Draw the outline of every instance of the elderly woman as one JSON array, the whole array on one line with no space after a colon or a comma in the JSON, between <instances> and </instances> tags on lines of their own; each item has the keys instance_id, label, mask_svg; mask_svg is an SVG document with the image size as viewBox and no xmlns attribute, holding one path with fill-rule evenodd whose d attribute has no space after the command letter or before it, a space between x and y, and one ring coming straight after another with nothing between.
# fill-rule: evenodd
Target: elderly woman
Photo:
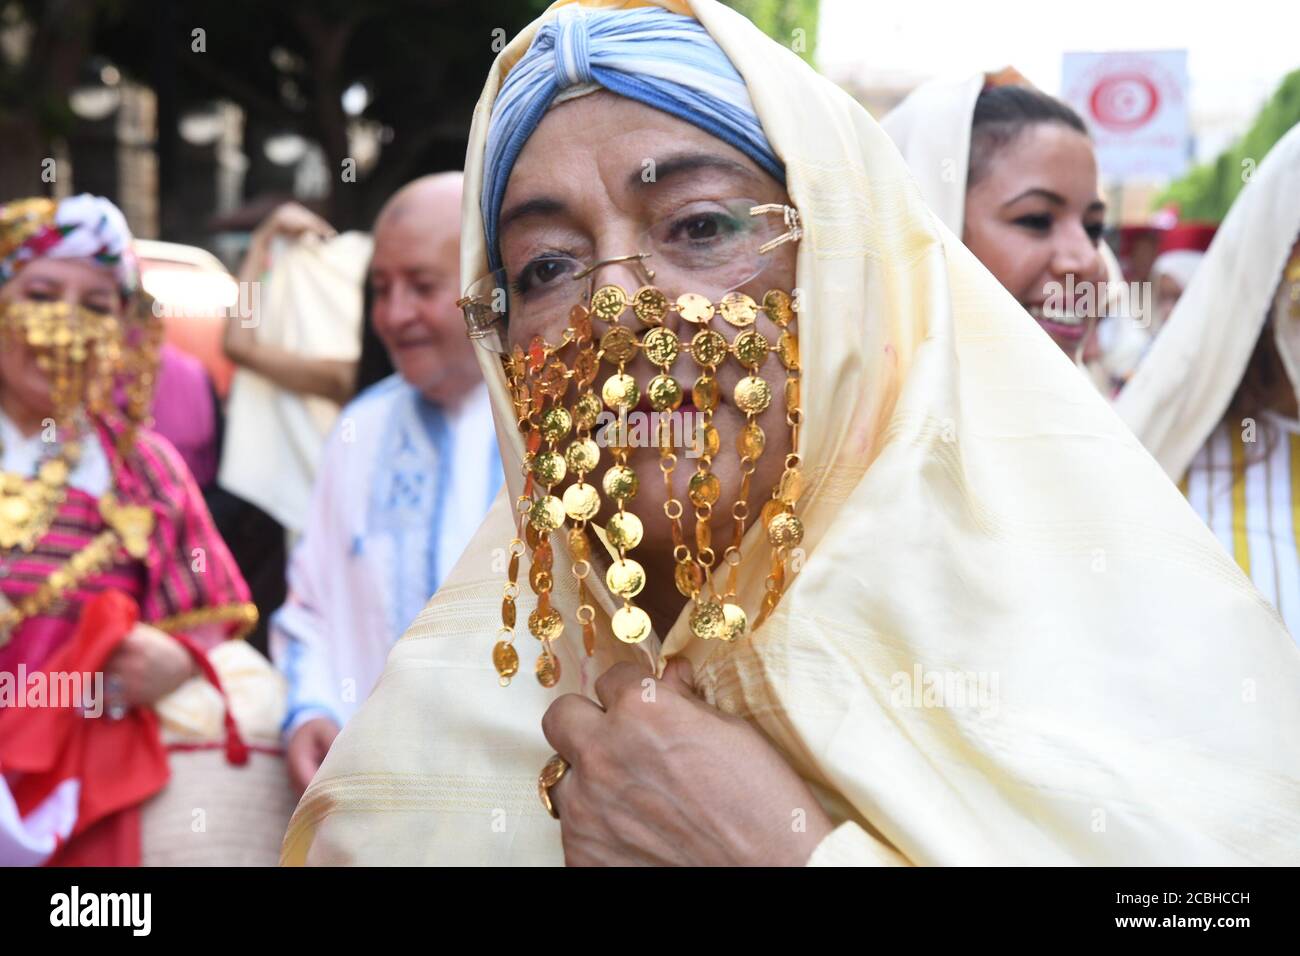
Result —
<instances>
[{"instance_id":1,"label":"elderly woman","mask_svg":"<svg viewBox=\"0 0 1300 956\"><path fill-rule=\"evenodd\" d=\"M1300 478L1300 230L1300 124L1277 142L1238 196L1151 349L1115 406L1117 411L1187 495L1188 500L1239 565L1283 617L1293 637L1300 641Z\"/></svg>"},{"instance_id":2,"label":"elderly woman","mask_svg":"<svg viewBox=\"0 0 1300 956\"><path fill-rule=\"evenodd\" d=\"M451 576L397 646L373 695L339 737L297 810L283 849L286 863L707 864L1281 861L1295 856L1300 663L1273 615L1087 383L928 209L888 138L860 107L734 12L710 0L632 7L558 4L501 52L478 106L467 163L462 258L467 318L491 392L509 485ZM532 675L520 677L522 646L537 639ZM1269 684L1243 704L1239 681Z\"/></svg>"},{"instance_id":3,"label":"elderly woman","mask_svg":"<svg viewBox=\"0 0 1300 956\"><path fill-rule=\"evenodd\" d=\"M104 670L108 718L120 719L136 708L149 708L200 671L201 650L248 629L256 620L244 582L212 524L192 476L166 440L118 413L113 402L122 396L133 409L148 408L150 356L133 355L151 341L135 342L129 332L137 275L129 231L119 210L104 198L82 195L63 200L29 199L0 206L0 508L0 673L36 672L80 639L84 611L106 592L119 592L132 599L138 620L108 657ZM4 862L121 863L138 859L139 846L124 851L112 834L122 813L89 822L84 815L89 797L82 795L81 811L62 815L48 804L28 817L26 831L0 834ZM13 799L24 816L25 785L13 749L0 753L6 784L0 792L10 811L0 816L14 824ZM18 736L14 725L6 724L6 747Z\"/></svg>"}]
</instances>

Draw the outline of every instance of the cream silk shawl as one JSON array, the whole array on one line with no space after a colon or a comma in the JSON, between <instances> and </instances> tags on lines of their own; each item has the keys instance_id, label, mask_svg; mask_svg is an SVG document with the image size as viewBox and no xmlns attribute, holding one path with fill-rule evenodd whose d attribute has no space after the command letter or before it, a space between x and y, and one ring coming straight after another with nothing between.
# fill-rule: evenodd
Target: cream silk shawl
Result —
<instances>
[{"instance_id":1,"label":"cream silk shawl","mask_svg":"<svg viewBox=\"0 0 1300 956\"><path fill-rule=\"evenodd\" d=\"M1295 126L1275 144L1238 195L1200 265L1152 347L1116 403L1116 410L1173 479L1179 480L1223 416L1241 380L1269 314L1284 266L1300 229L1300 127ZM1279 351L1295 360L1300 350L1295 343L1279 339ZM1292 386L1300 388L1294 367L1291 371Z\"/></svg>"},{"instance_id":2,"label":"cream silk shawl","mask_svg":"<svg viewBox=\"0 0 1300 956\"><path fill-rule=\"evenodd\" d=\"M814 787L839 826L814 853L814 863L1279 863L1300 861L1300 656L1278 620L1147 454L1071 364L930 211L889 138L859 105L733 11L709 0L688 4L745 77L765 131L788 168L788 189L807 226L798 254L809 486L802 501L807 559L770 621L734 645L694 641L681 618L667 635L664 651L689 657L706 700L755 723ZM338 739L301 802L286 837L282 859L289 864L562 864L560 828L538 804L535 777L550 753L539 720L558 692L578 692L616 659L636 657L607 632L613 604L603 592L597 658L583 675L580 638L568 628L558 646L565 676L556 692L543 690L526 672L502 690L492 668L512 511L503 494L448 580L393 650L379 686ZM538 25L534 22L498 56L474 118L467 161L462 248L465 285L487 269L478 196L489 110L504 70L521 56ZM923 706L915 672L982 673L999 684L994 708ZM519 493L522 449L499 365L484 357L511 494ZM759 605L767 555L753 529L744 544L739 593L751 620ZM556 582L571 580L562 541L556 548ZM568 583L553 599L571 617L576 597Z\"/></svg>"}]
</instances>

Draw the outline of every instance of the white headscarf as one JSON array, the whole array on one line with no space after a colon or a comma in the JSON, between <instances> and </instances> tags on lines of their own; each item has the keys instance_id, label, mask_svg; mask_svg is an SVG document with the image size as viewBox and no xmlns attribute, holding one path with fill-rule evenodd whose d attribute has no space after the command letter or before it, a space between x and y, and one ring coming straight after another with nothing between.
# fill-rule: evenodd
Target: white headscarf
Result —
<instances>
[{"instance_id":1,"label":"white headscarf","mask_svg":"<svg viewBox=\"0 0 1300 956\"><path fill-rule=\"evenodd\" d=\"M1242 189L1217 232L1203 260L1148 353L1115 405L1119 414L1175 481L1180 478L1223 416L1234 395L1269 316L1287 258L1300 230L1300 128L1298 124L1277 142ZM1293 324L1281 323L1274 330L1279 351L1295 387L1300 369L1300 341Z\"/></svg>"}]
</instances>

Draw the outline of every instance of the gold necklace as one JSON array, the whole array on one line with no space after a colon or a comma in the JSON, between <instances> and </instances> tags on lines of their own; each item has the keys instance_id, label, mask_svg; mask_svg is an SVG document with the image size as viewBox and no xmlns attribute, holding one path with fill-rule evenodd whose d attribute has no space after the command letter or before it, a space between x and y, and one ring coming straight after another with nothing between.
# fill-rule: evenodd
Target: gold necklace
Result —
<instances>
[{"instance_id":1,"label":"gold necklace","mask_svg":"<svg viewBox=\"0 0 1300 956\"><path fill-rule=\"evenodd\" d=\"M40 462L34 479L7 472L0 473L0 550L8 551L18 547L29 554L49 528L65 498L69 477L80 458L80 444L74 440L56 444L54 453ZM4 449L0 442L0 457Z\"/></svg>"}]
</instances>

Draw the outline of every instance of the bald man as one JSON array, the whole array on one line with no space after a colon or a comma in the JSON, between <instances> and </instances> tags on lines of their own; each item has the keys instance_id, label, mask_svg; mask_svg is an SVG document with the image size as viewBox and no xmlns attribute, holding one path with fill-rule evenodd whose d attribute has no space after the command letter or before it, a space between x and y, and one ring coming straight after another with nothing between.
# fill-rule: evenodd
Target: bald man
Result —
<instances>
[{"instance_id":1,"label":"bald man","mask_svg":"<svg viewBox=\"0 0 1300 956\"><path fill-rule=\"evenodd\" d=\"M301 792L310 782L338 732L373 688L392 645L427 602L475 532L503 481L488 397L460 311L459 246L461 174L445 173L417 179L393 195L375 220L373 257L368 278L373 304L370 319L397 372L367 389L345 407L325 447L314 490L310 521L289 565L289 598L271 619L271 650L289 685L289 714L284 728L291 778Z\"/></svg>"}]
</instances>

